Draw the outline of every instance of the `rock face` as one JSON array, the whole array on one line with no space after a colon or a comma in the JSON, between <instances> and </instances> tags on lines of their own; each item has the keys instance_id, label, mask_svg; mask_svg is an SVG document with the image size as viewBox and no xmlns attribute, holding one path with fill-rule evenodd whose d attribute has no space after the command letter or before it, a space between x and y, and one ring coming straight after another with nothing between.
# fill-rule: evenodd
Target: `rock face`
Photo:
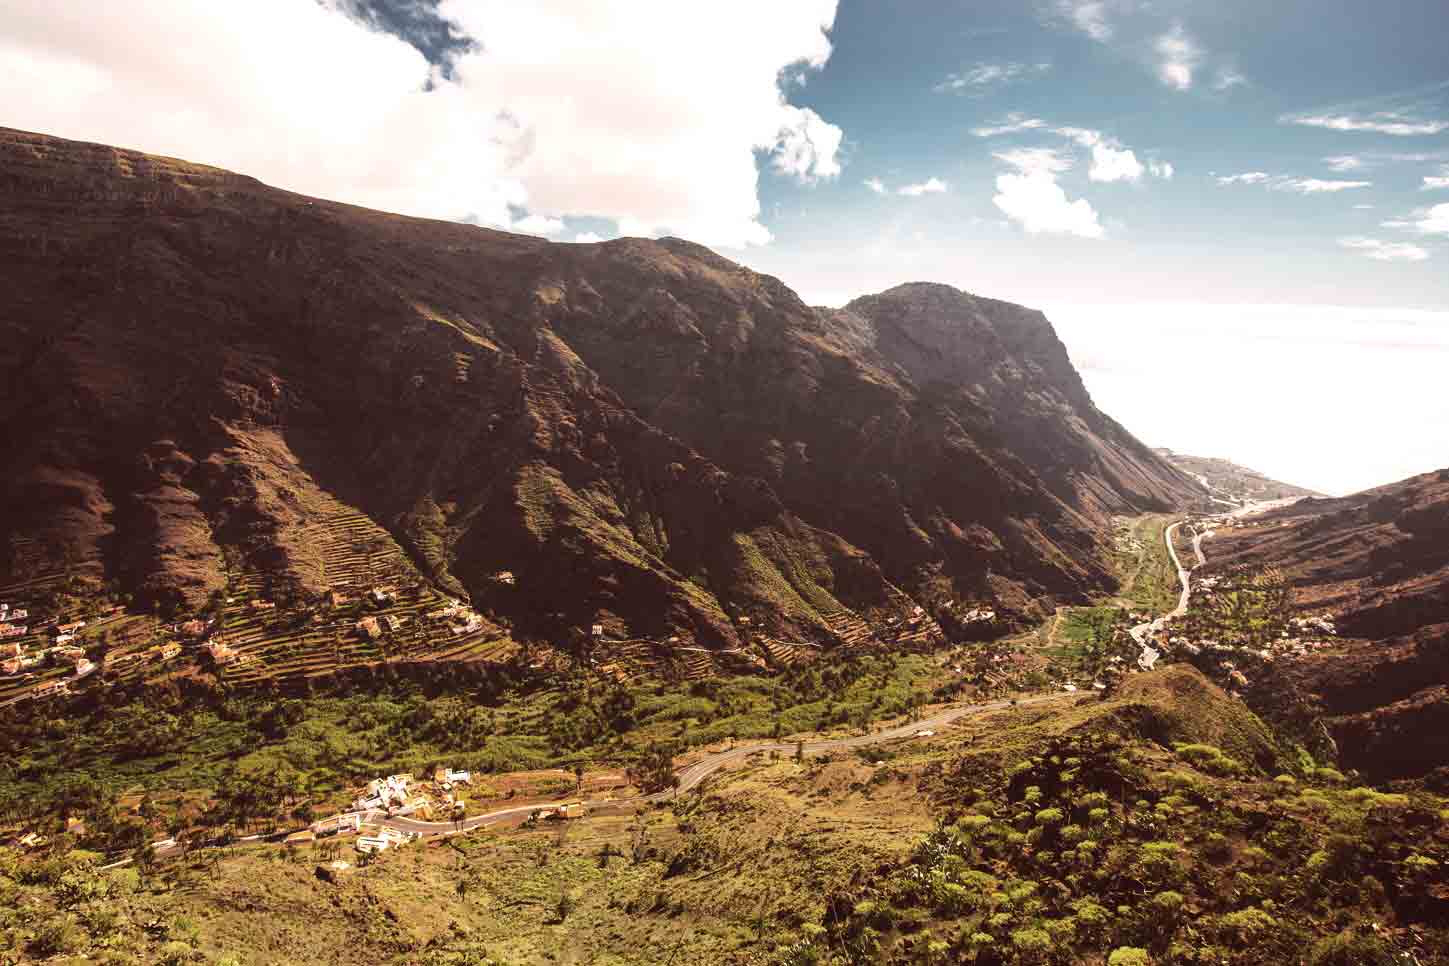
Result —
<instances>
[{"instance_id":1,"label":"rock face","mask_svg":"<svg viewBox=\"0 0 1449 966\"><path fill-rule=\"evenodd\" d=\"M928 605L987 600L1020 617L1040 598L1075 599L1108 586L1106 522L1112 512L1165 509L1194 499L1199 488L1095 408L1043 315L938 285L909 284L832 311L809 308L782 284L676 238L565 245L458 224L406 218L290 194L225 171L107 147L0 129L0 245L6 285L0 324L0 413L8 579L57 565L120 584L160 608L194 607L223 584L226 568L261 569L305 593L327 585L308 540L322 500L342 499L388 529L428 578L543 638L600 621L614 634L684 634L716 647L735 640L731 617L747 613L783 632L824 635L842 619L884 614L908 595ZM506 588L488 577L506 569L517 576Z\"/></svg>"},{"instance_id":2,"label":"rock face","mask_svg":"<svg viewBox=\"0 0 1449 966\"><path fill-rule=\"evenodd\" d=\"M1272 566L1281 569L1295 591L1295 604L1305 612L1333 612L1344 646L1306 658L1291 671L1301 687L1318 699L1346 762L1376 777L1412 776L1449 764L1449 468L1341 499L1307 499L1268 515L1255 528L1225 533L1213 548L1214 566Z\"/></svg>"}]
</instances>

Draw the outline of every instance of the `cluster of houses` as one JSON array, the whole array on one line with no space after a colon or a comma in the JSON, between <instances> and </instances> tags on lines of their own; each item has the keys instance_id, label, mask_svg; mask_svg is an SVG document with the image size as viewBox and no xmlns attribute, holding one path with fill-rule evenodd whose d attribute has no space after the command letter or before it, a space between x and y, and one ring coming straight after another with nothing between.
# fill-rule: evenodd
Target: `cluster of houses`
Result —
<instances>
[{"instance_id":1,"label":"cluster of houses","mask_svg":"<svg viewBox=\"0 0 1449 966\"><path fill-rule=\"evenodd\" d=\"M69 684L89 676L97 670L96 665L87 658L84 649L74 644L77 633L86 626L86 621L78 620L57 625L51 628L53 636L49 645L28 651L23 642L14 641L0 646L0 654L5 658L0 663L0 672L10 676L20 674L49 662L56 665L69 665L74 669L71 677L43 682L31 690L29 697L46 698L69 693ZM29 618L29 610L22 608L12 608L9 603L0 603L0 638L24 637L31 633L30 625L13 623Z\"/></svg>"},{"instance_id":2,"label":"cluster of houses","mask_svg":"<svg viewBox=\"0 0 1449 966\"><path fill-rule=\"evenodd\" d=\"M1300 633L1319 633L1333 636L1337 634L1336 625L1331 614L1324 612L1323 614L1291 618L1289 624L1291 629Z\"/></svg>"},{"instance_id":3,"label":"cluster of houses","mask_svg":"<svg viewBox=\"0 0 1449 966\"><path fill-rule=\"evenodd\" d=\"M469 771L441 766L434 770L432 787L409 774L397 774L370 780L346 811L317 821L305 832L288 839L299 842L345 833L358 833L356 847L359 852L370 853L382 852L416 838L416 833L406 833L384 824L376 834L363 835L364 819L367 814L381 812L389 816L410 816L430 820L438 809L451 816L462 816L466 803L458 796L459 786L470 785L473 777Z\"/></svg>"},{"instance_id":4,"label":"cluster of houses","mask_svg":"<svg viewBox=\"0 0 1449 966\"><path fill-rule=\"evenodd\" d=\"M412 775L398 774L384 778L374 779L367 785L364 792L355 799L351 806L353 810L361 812L378 810L391 812L393 808L408 807L410 786L413 780Z\"/></svg>"},{"instance_id":5,"label":"cluster of houses","mask_svg":"<svg viewBox=\"0 0 1449 966\"><path fill-rule=\"evenodd\" d=\"M202 644L202 649L207 652L216 666L240 665L250 662L255 656L251 653L238 651L226 643L212 639Z\"/></svg>"},{"instance_id":6,"label":"cluster of houses","mask_svg":"<svg viewBox=\"0 0 1449 966\"><path fill-rule=\"evenodd\" d=\"M446 624L452 636L460 636L476 632L484 626L484 619L470 607L457 600L448 599L446 604L427 613L426 619L433 622ZM405 615L393 614L367 615L356 622L355 629L360 635L369 640L375 640L387 633L396 633L409 621ZM394 590L386 587L374 587L368 593L368 598L379 606L385 606L396 601Z\"/></svg>"},{"instance_id":7,"label":"cluster of houses","mask_svg":"<svg viewBox=\"0 0 1449 966\"><path fill-rule=\"evenodd\" d=\"M375 779L369 782L350 806L352 813L380 811L390 815L431 817L436 808L452 814L462 810L463 801L458 795L458 786L471 784L471 772L440 767L435 770L432 789L417 781L412 775L400 774Z\"/></svg>"},{"instance_id":8,"label":"cluster of houses","mask_svg":"<svg viewBox=\"0 0 1449 966\"><path fill-rule=\"evenodd\" d=\"M958 619L965 623L984 623L994 621L996 617L995 610L984 606L979 607L974 607L958 615Z\"/></svg>"},{"instance_id":9,"label":"cluster of houses","mask_svg":"<svg viewBox=\"0 0 1449 966\"><path fill-rule=\"evenodd\" d=\"M366 854L375 854L385 851L389 848L403 845L420 838L420 833L404 831L391 826L383 825L375 835L360 835L356 842L355 847L358 852Z\"/></svg>"},{"instance_id":10,"label":"cluster of houses","mask_svg":"<svg viewBox=\"0 0 1449 966\"><path fill-rule=\"evenodd\" d=\"M6 602L0 602L0 639L24 636L30 632L27 625L15 623L27 619L29 615L28 609L11 609L10 604Z\"/></svg>"},{"instance_id":11,"label":"cluster of houses","mask_svg":"<svg viewBox=\"0 0 1449 966\"><path fill-rule=\"evenodd\" d=\"M450 599L446 605L431 611L426 615L428 619L437 622L445 622L454 636L460 636L475 632L483 627L483 618L471 608L459 601Z\"/></svg>"}]
</instances>

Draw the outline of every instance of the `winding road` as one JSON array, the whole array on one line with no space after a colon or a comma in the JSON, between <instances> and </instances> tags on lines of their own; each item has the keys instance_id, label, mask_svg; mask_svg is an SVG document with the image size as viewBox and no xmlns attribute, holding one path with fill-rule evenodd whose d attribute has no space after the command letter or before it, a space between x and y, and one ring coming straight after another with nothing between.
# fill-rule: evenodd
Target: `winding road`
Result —
<instances>
[{"instance_id":1,"label":"winding road","mask_svg":"<svg viewBox=\"0 0 1449 966\"><path fill-rule=\"evenodd\" d=\"M1129 634L1141 650L1138 662L1140 669L1151 670L1161 653L1149 644L1148 640L1163 629L1168 621L1186 613L1190 601L1191 587L1190 578L1191 570L1183 566L1173 542L1173 535L1183 522L1179 520L1164 529L1164 542L1169 555L1175 567L1181 588L1177 606L1169 613L1130 628ZM1193 550L1198 560L1193 569L1206 563L1202 548L1202 541L1212 534L1213 530L1205 530L1194 533Z\"/></svg>"}]
</instances>

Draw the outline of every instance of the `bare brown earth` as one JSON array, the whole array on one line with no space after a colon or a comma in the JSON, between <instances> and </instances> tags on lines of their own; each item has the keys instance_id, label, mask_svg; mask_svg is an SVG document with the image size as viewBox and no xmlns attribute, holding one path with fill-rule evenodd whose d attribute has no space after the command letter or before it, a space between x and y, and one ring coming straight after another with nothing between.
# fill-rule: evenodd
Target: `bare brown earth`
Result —
<instances>
[{"instance_id":1,"label":"bare brown earth","mask_svg":"<svg viewBox=\"0 0 1449 966\"><path fill-rule=\"evenodd\" d=\"M1279 567L1293 588L1296 608L1305 613L1333 613L1343 645L1305 658L1291 666L1300 686L1318 697L1346 762L1380 778L1418 774L1449 763L1449 469L1445 469L1341 499L1308 499L1265 516L1256 525L1214 536L1211 557L1213 569L1243 565Z\"/></svg>"},{"instance_id":2,"label":"bare brown earth","mask_svg":"<svg viewBox=\"0 0 1449 966\"><path fill-rule=\"evenodd\" d=\"M230 172L120 149L0 129L0 487L4 582L49 567L116 584L161 612L194 609L224 585L228 568L263 569L300 596L325 589L308 533L320 504L357 506L396 538L426 577L526 635L562 640L597 621L618 637L681 634L709 647L733 646L740 614L778 633L828 638L859 617L880 620L913 598L945 617L947 604L991 601L1010 619L1110 588L1110 514L1170 508L1196 499L1198 487L1093 406L1061 343L1041 313L933 284L909 284L832 311L811 309L784 285L677 238L567 245L460 224L407 218L294 195ZM515 586L488 579L502 569L517 574Z\"/></svg>"}]
</instances>

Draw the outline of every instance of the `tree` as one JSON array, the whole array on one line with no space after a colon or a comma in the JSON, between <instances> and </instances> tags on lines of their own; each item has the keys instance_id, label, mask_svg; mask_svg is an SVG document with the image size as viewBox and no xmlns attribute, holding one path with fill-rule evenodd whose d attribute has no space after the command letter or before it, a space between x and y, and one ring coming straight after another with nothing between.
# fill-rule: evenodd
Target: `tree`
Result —
<instances>
[{"instance_id":1,"label":"tree","mask_svg":"<svg viewBox=\"0 0 1449 966\"><path fill-rule=\"evenodd\" d=\"M134 863L143 880L149 877L156 864L156 855L155 848L150 842L146 842L134 849L131 856Z\"/></svg>"}]
</instances>

